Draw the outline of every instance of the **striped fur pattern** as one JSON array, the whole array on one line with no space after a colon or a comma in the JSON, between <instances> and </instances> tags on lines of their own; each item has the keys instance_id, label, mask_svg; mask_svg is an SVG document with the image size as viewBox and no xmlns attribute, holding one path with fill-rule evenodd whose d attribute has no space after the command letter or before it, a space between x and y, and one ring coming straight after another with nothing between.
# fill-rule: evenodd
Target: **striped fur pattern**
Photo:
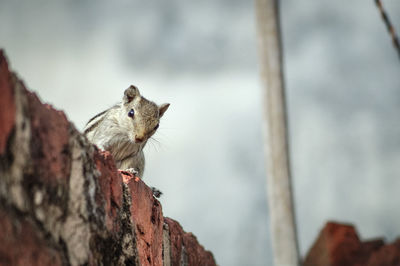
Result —
<instances>
[{"instance_id":1,"label":"striped fur pattern","mask_svg":"<svg viewBox=\"0 0 400 266\"><path fill-rule=\"evenodd\" d=\"M159 106L152 102L141 96L138 89L133 85L125 90L122 102L98 114L89 120L84 129L84 133L91 142L104 150L110 151L115 161L118 168L124 170L134 170L139 177L143 177L145 161L143 149L149 139L156 131L158 127L160 119L168 108L170 104L163 104ZM131 117L128 114L132 109L135 116Z\"/></svg>"}]
</instances>

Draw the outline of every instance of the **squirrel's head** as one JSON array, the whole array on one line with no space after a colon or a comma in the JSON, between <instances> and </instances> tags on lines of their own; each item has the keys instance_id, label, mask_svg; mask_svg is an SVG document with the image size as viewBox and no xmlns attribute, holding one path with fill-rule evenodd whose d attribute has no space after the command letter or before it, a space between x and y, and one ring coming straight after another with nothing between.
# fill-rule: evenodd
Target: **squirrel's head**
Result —
<instances>
[{"instance_id":1,"label":"squirrel's head","mask_svg":"<svg viewBox=\"0 0 400 266\"><path fill-rule=\"evenodd\" d=\"M123 112L121 115L127 118L122 120L127 122L123 126L128 128L129 132L129 137L136 143L144 143L155 133L159 126L160 119L168 108L170 104L166 103L159 106L153 102L150 101L141 96L139 91L137 87L132 85L127 89L125 90L122 103L122 108Z\"/></svg>"}]
</instances>

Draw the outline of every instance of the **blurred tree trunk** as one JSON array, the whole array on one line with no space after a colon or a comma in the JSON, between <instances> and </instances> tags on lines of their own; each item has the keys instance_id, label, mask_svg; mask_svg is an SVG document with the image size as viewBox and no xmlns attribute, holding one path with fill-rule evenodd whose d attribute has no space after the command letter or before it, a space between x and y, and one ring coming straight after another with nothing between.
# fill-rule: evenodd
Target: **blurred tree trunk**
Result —
<instances>
[{"instance_id":1,"label":"blurred tree trunk","mask_svg":"<svg viewBox=\"0 0 400 266\"><path fill-rule=\"evenodd\" d=\"M291 186L289 158L288 152L287 127L285 97L282 64L282 52L281 47L278 2L277 0L256 0L255 3L258 35L261 76L264 94L264 116L265 138L265 146L267 162L267 178L268 196L272 242L274 257L274 264L278 266L285 265L299 265L299 258Z\"/></svg>"}]
</instances>

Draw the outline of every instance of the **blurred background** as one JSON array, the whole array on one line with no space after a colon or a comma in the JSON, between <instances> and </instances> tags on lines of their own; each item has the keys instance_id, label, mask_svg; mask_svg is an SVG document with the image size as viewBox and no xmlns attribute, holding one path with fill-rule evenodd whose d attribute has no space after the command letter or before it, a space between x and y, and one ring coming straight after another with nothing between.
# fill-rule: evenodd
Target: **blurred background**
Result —
<instances>
[{"instance_id":1,"label":"blurred background","mask_svg":"<svg viewBox=\"0 0 400 266\"><path fill-rule=\"evenodd\" d=\"M89 118L121 100L124 89L131 84L138 86L144 96L160 104L166 102L171 104L153 141L145 148L146 160L145 182L163 191L162 202L164 215L178 220L186 231L193 231L203 246L212 251L219 265L270 265L272 261L267 203L261 118L262 114L254 9L253 1L227 0L186 1L182 0L147 1L131 0L106 1L48 0L0 0L0 47L5 49L12 67L32 90L38 93L42 99L65 111L69 119L81 130ZM382 235L389 241L400 235L399 195L400 139L400 63L374 1L281 0L281 14L290 134L292 167L297 221L301 253L305 254L327 220L355 223L363 239ZM383 2L396 28L400 31L400 0L388 0Z\"/></svg>"}]
</instances>

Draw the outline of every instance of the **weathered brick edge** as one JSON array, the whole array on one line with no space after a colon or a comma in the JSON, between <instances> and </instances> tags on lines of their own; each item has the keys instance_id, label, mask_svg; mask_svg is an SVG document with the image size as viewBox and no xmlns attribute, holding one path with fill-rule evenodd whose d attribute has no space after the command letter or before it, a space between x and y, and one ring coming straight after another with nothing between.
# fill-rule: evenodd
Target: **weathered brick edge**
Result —
<instances>
[{"instance_id":1,"label":"weathered brick edge","mask_svg":"<svg viewBox=\"0 0 400 266\"><path fill-rule=\"evenodd\" d=\"M351 225L332 222L328 222L321 231L319 236L307 255L303 264L305 266L381 266L396 266L400 265L400 238L391 244L385 244L383 239L376 239L365 241L361 241L357 233L355 228Z\"/></svg>"},{"instance_id":2,"label":"weathered brick edge","mask_svg":"<svg viewBox=\"0 0 400 266\"><path fill-rule=\"evenodd\" d=\"M27 90L22 82L10 71L3 51L0 50L0 207L0 265L216 265L213 256L200 245L192 234L184 232L179 224L171 219L163 217L160 203L153 197L151 189L139 179L118 171L109 153L98 150L83 137L67 119L63 112L55 110L52 106L41 103L35 94Z\"/></svg>"}]
</instances>

